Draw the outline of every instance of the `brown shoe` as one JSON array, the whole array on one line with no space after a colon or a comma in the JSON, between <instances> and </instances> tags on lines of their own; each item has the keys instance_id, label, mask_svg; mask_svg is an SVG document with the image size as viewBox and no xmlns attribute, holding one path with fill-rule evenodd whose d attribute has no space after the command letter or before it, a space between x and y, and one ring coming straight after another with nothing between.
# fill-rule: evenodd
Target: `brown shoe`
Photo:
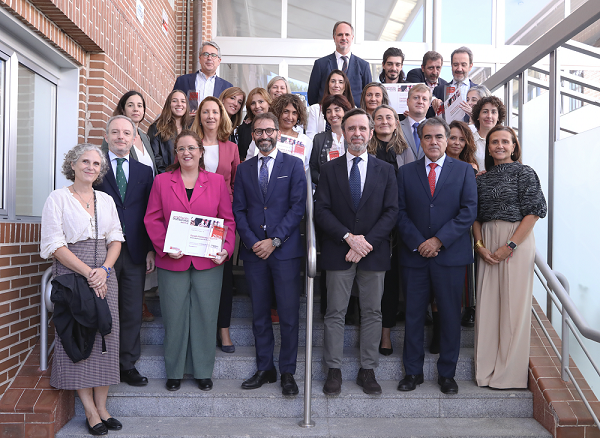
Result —
<instances>
[{"instance_id":1,"label":"brown shoe","mask_svg":"<svg viewBox=\"0 0 600 438\"><path fill-rule=\"evenodd\" d=\"M330 368L328 372L328 376L323 388L323 392L327 395L339 395L341 392L342 378L341 369L334 368Z\"/></svg>"},{"instance_id":2,"label":"brown shoe","mask_svg":"<svg viewBox=\"0 0 600 438\"><path fill-rule=\"evenodd\" d=\"M154 321L155 317L154 316L149 310L146 304L147 303L143 303L143 307L142 318L143 322L150 322Z\"/></svg>"},{"instance_id":3,"label":"brown shoe","mask_svg":"<svg viewBox=\"0 0 600 438\"><path fill-rule=\"evenodd\" d=\"M377 383L373 369L364 369L360 368L357 376L356 383L363 388L363 392L367 394L374 395L378 395L382 393L381 386Z\"/></svg>"}]
</instances>

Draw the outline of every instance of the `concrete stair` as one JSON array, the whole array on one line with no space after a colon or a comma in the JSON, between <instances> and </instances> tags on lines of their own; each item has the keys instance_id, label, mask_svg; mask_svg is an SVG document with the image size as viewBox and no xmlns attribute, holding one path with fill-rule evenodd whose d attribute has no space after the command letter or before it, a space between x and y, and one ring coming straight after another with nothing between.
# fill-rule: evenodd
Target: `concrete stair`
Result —
<instances>
[{"instance_id":1,"label":"concrete stair","mask_svg":"<svg viewBox=\"0 0 600 438\"><path fill-rule=\"evenodd\" d=\"M459 385L459 395L452 396L442 395L437 384L437 356L426 353L424 370L425 382L415 392L398 392L396 387L403 374L401 357L404 327L401 322L392 331L394 353L390 356L381 356L376 376L383 389L382 396L367 396L355 382L359 367L358 356L359 326L346 326L342 373L344 380L341 396L328 398L321 392L327 371L322 364L323 320L318 310L318 296L315 304L313 338L313 380L312 415L316 424L315 428L300 428L297 423L303 416L304 373L305 369L305 319L301 320L300 339L296 377L300 388L299 397L282 397L279 381L256 390L246 391L240 388L241 382L255 372L255 354L251 323L251 306L240 281L238 270L235 285L242 292L234 297L233 317L230 332L236 348L235 354L226 354L217 348L212 391L201 392L192 376L186 376L179 391L169 393L164 386L166 380L162 345L164 334L158 298L147 299L148 304L157 319L142 326L142 356L136 365L139 371L150 379L149 386L138 388L122 384L110 387L108 410L125 425L122 431L110 431L110 435L125 437L402 437L551 437L549 433L533 419L533 399L529 390L498 391L479 387L474 383L473 348L473 329L463 329L456 379ZM61 437L88 437L82 403L76 398L76 417L55 435ZM276 359L280 343L279 329L275 325ZM306 302L301 300L301 317L306 316ZM428 346L431 329L426 328L426 342Z\"/></svg>"}]
</instances>

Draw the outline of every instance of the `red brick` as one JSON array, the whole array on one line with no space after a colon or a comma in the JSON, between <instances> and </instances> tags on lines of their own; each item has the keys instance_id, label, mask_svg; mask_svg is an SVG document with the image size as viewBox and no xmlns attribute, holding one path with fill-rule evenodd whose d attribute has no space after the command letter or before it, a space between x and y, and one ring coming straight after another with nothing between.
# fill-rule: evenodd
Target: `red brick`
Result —
<instances>
[{"instance_id":1,"label":"red brick","mask_svg":"<svg viewBox=\"0 0 600 438\"><path fill-rule=\"evenodd\" d=\"M21 297L25 297L37 294L40 292L40 288L38 284L33 286L25 287L26 288L21 288L21 289L20 293ZM28 283L26 284L29 284L29 277L26 277Z\"/></svg>"},{"instance_id":2,"label":"red brick","mask_svg":"<svg viewBox=\"0 0 600 438\"><path fill-rule=\"evenodd\" d=\"M0 257L0 267L5 267L10 265L11 261L9 257Z\"/></svg>"},{"instance_id":3,"label":"red brick","mask_svg":"<svg viewBox=\"0 0 600 438\"><path fill-rule=\"evenodd\" d=\"M39 413L54 413L60 396L60 390L54 389L44 389L41 394L35 405L34 412Z\"/></svg>"},{"instance_id":4,"label":"red brick","mask_svg":"<svg viewBox=\"0 0 600 438\"><path fill-rule=\"evenodd\" d=\"M0 436L3 438L20 438L24 437L25 432L24 431L25 429L24 424L6 424L0 423Z\"/></svg>"},{"instance_id":5,"label":"red brick","mask_svg":"<svg viewBox=\"0 0 600 438\"><path fill-rule=\"evenodd\" d=\"M29 345L28 341L24 341L11 347L10 348L10 354L11 356L16 355L28 349Z\"/></svg>"},{"instance_id":6,"label":"red brick","mask_svg":"<svg viewBox=\"0 0 600 438\"><path fill-rule=\"evenodd\" d=\"M556 438L584 438L584 427L564 426L560 426L556 428Z\"/></svg>"},{"instance_id":7,"label":"red brick","mask_svg":"<svg viewBox=\"0 0 600 438\"><path fill-rule=\"evenodd\" d=\"M11 333L13 333L18 332L27 328L29 328L29 320L22 320L12 325L11 324L10 329Z\"/></svg>"},{"instance_id":8,"label":"red brick","mask_svg":"<svg viewBox=\"0 0 600 438\"><path fill-rule=\"evenodd\" d=\"M25 276L24 276L11 280L11 288L15 289L19 289L25 286L29 286L30 281L29 277Z\"/></svg>"},{"instance_id":9,"label":"red brick","mask_svg":"<svg viewBox=\"0 0 600 438\"><path fill-rule=\"evenodd\" d=\"M17 265L22 265L29 264L30 262L30 256L28 255L19 255L17 256L12 256L10 260L10 264L14 266Z\"/></svg>"},{"instance_id":10,"label":"red brick","mask_svg":"<svg viewBox=\"0 0 600 438\"><path fill-rule=\"evenodd\" d=\"M26 339L30 339L30 338L38 335L38 327L32 327L20 333L20 339L22 340Z\"/></svg>"},{"instance_id":11,"label":"red brick","mask_svg":"<svg viewBox=\"0 0 600 438\"><path fill-rule=\"evenodd\" d=\"M25 389L14 389L10 388L5 392L0 400L0 412L14 412L14 409L22 395Z\"/></svg>"},{"instance_id":12,"label":"red brick","mask_svg":"<svg viewBox=\"0 0 600 438\"><path fill-rule=\"evenodd\" d=\"M38 267L38 265L25 265L27 266L23 266L19 269L21 270L21 275L28 275L32 274L37 273L39 272Z\"/></svg>"},{"instance_id":13,"label":"red brick","mask_svg":"<svg viewBox=\"0 0 600 438\"><path fill-rule=\"evenodd\" d=\"M52 389L52 387L50 384L50 378L48 377L40 377L38 382L36 386L36 389Z\"/></svg>"},{"instance_id":14,"label":"red brick","mask_svg":"<svg viewBox=\"0 0 600 438\"><path fill-rule=\"evenodd\" d=\"M2 291L6 290L10 288L10 281L1 281L0 284L0 291Z\"/></svg>"},{"instance_id":15,"label":"red brick","mask_svg":"<svg viewBox=\"0 0 600 438\"><path fill-rule=\"evenodd\" d=\"M17 376L12 383L11 388L15 389L36 388L40 378L36 376Z\"/></svg>"},{"instance_id":16,"label":"red brick","mask_svg":"<svg viewBox=\"0 0 600 438\"><path fill-rule=\"evenodd\" d=\"M20 372L20 376L39 376L41 373L39 366L35 365L27 365L27 364L22 367Z\"/></svg>"},{"instance_id":17,"label":"red brick","mask_svg":"<svg viewBox=\"0 0 600 438\"><path fill-rule=\"evenodd\" d=\"M18 333L7 338L0 340L0 350L9 347L14 344L18 342L19 338Z\"/></svg>"},{"instance_id":18,"label":"red brick","mask_svg":"<svg viewBox=\"0 0 600 438\"><path fill-rule=\"evenodd\" d=\"M23 244L25 245L21 245L21 252L24 253L39 253L39 244Z\"/></svg>"},{"instance_id":19,"label":"red brick","mask_svg":"<svg viewBox=\"0 0 600 438\"><path fill-rule=\"evenodd\" d=\"M551 403L551 407L557 415L559 421L559 425L563 426L565 425L569 426L573 426L577 425L577 418L570 407L568 402L564 401L560 401Z\"/></svg>"},{"instance_id":20,"label":"red brick","mask_svg":"<svg viewBox=\"0 0 600 438\"><path fill-rule=\"evenodd\" d=\"M30 300L27 298L23 298L18 300L11 302L11 311L14 311L30 305Z\"/></svg>"},{"instance_id":21,"label":"red brick","mask_svg":"<svg viewBox=\"0 0 600 438\"><path fill-rule=\"evenodd\" d=\"M0 424L13 423L23 423L24 421L24 414L20 413L1 413L0 411Z\"/></svg>"},{"instance_id":22,"label":"red brick","mask_svg":"<svg viewBox=\"0 0 600 438\"><path fill-rule=\"evenodd\" d=\"M54 421L54 414L52 413L32 413L34 414L27 413L29 414L25 414L25 421L28 423L49 423Z\"/></svg>"},{"instance_id":23,"label":"red brick","mask_svg":"<svg viewBox=\"0 0 600 438\"><path fill-rule=\"evenodd\" d=\"M7 301L11 301L19 298L21 293L17 290L12 290L10 291L4 292L0 294L0 298L5 302Z\"/></svg>"},{"instance_id":24,"label":"red brick","mask_svg":"<svg viewBox=\"0 0 600 438\"><path fill-rule=\"evenodd\" d=\"M37 316L39 313L40 309L36 307L33 307L22 310L20 313L20 317L21 319L28 318L35 316Z\"/></svg>"},{"instance_id":25,"label":"red brick","mask_svg":"<svg viewBox=\"0 0 600 438\"><path fill-rule=\"evenodd\" d=\"M54 438L54 424L50 423L34 423L32 424L25 424L25 437L30 438Z\"/></svg>"},{"instance_id":26,"label":"red brick","mask_svg":"<svg viewBox=\"0 0 600 438\"><path fill-rule=\"evenodd\" d=\"M19 254L20 248L17 244L16 246L10 245L3 245L1 246L0 247L0 255L6 255Z\"/></svg>"},{"instance_id":27,"label":"red brick","mask_svg":"<svg viewBox=\"0 0 600 438\"><path fill-rule=\"evenodd\" d=\"M35 405L43 390L33 389L25 389L15 408L15 411L20 412L33 412L33 408Z\"/></svg>"},{"instance_id":28,"label":"red brick","mask_svg":"<svg viewBox=\"0 0 600 438\"><path fill-rule=\"evenodd\" d=\"M585 438L600 438L600 432L598 428L599 427L593 426L589 426L585 427Z\"/></svg>"}]
</instances>

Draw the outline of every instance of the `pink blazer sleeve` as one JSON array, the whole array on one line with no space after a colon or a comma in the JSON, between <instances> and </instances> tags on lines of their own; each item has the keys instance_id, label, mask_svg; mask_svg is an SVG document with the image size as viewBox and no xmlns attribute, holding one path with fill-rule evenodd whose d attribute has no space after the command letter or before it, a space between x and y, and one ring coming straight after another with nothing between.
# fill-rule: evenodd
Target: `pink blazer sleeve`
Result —
<instances>
[{"instance_id":1,"label":"pink blazer sleeve","mask_svg":"<svg viewBox=\"0 0 600 438\"><path fill-rule=\"evenodd\" d=\"M223 142L219 141L219 161L216 172L224 177L230 197L230 202L233 202L233 194L235 178L237 167L240 163L239 151L237 145L234 143L229 141Z\"/></svg>"}]
</instances>

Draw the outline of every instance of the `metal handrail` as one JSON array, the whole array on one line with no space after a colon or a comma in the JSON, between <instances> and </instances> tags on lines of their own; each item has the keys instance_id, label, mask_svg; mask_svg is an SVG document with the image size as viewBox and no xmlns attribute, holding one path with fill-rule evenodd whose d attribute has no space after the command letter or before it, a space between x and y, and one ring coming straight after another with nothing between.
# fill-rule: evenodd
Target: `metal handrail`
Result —
<instances>
[{"instance_id":1,"label":"metal handrail","mask_svg":"<svg viewBox=\"0 0 600 438\"><path fill-rule=\"evenodd\" d=\"M539 272L546 282L542 284L561 314L562 318L562 344L560 353L548 332L532 306L532 312L558 358L561 362L561 378L565 381L571 381L599 430L600 422L571 371L569 365L569 340L568 329L572 332L577 341L595 370L600 377L600 369L589 353L577 331L590 340L600 343L600 331L589 326L573 301L569 294L569 284L565 276L558 272L552 270L538 250L536 250L535 263ZM560 302L561 306L558 305L557 300ZM536 272L541 280L540 275Z\"/></svg>"},{"instance_id":2,"label":"metal handrail","mask_svg":"<svg viewBox=\"0 0 600 438\"><path fill-rule=\"evenodd\" d=\"M55 342L54 340L48 349L48 326L49 320L48 313L53 311L53 304L50 299L51 292L52 288L51 285L52 267L49 267L44 273L41 280L41 297L40 304L41 302L40 329L40 367L41 371L45 371L48 367L48 355L53 350Z\"/></svg>"},{"instance_id":3,"label":"metal handrail","mask_svg":"<svg viewBox=\"0 0 600 438\"><path fill-rule=\"evenodd\" d=\"M309 168L306 172L307 192L305 217L306 221L306 235L307 255L306 278L306 330L305 363L304 398L304 418L299 422L299 426L307 428L316 426L311 419L312 374L312 348L313 338L312 334L313 322L313 311L314 279L316 276L316 260L317 256L315 228L314 223L314 210L312 180Z\"/></svg>"}]
</instances>

